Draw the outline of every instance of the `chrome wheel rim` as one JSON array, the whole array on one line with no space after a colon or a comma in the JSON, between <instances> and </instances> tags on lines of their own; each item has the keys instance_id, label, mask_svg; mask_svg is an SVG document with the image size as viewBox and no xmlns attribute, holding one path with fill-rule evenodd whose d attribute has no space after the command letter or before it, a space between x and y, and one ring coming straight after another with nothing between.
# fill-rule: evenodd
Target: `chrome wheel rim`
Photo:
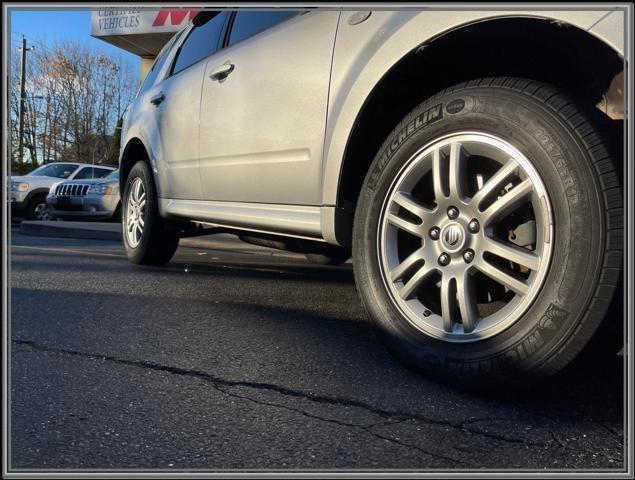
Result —
<instances>
[{"instance_id":1,"label":"chrome wheel rim","mask_svg":"<svg viewBox=\"0 0 635 480\"><path fill-rule=\"evenodd\" d=\"M450 342L474 342L498 334L519 320L539 294L551 260L553 232L553 220L549 198L544 184L530 161L509 143L493 135L475 132L462 132L443 137L425 146L410 157L391 184L381 209L378 232L378 250L381 275L392 301L414 327L431 336Z\"/></svg>"},{"instance_id":2,"label":"chrome wheel rim","mask_svg":"<svg viewBox=\"0 0 635 480\"><path fill-rule=\"evenodd\" d=\"M37 204L34 210L35 218L38 220L44 221L51 220L52 218L50 211L50 209L46 203L40 203L38 204Z\"/></svg>"},{"instance_id":3,"label":"chrome wheel rim","mask_svg":"<svg viewBox=\"0 0 635 480\"><path fill-rule=\"evenodd\" d=\"M127 242L131 248L137 247L141 240L144 230L146 210L146 192L142 178L136 177L131 185L126 203L125 214L123 225Z\"/></svg>"}]
</instances>

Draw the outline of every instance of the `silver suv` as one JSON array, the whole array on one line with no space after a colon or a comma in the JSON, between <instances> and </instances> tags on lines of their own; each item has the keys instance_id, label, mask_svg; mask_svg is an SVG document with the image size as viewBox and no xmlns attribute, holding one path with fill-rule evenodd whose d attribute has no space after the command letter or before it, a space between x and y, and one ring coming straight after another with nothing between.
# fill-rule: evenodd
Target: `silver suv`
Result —
<instances>
[{"instance_id":1,"label":"silver suv","mask_svg":"<svg viewBox=\"0 0 635 480\"><path fill-rule=\"evenodd\" d=\"M350 11L319 8L301 11L203 11L162 49L124 117L120 163L124 243L129 259L136 264L160 265L170 261L181 237L191 234L193 222L239 235L245 241L306 253L315 261L340 264L352 255L357 288L370 317L389 350L407 364L446 381L479 386L506 381L524 384L557 372L584 349L590 355L618 351L623 340L620 288L623 258L622 150L624 107L624 10L472 11L434 7L419 11Z\"/></svg>"},{"instance_id":2,"label":"silver suv","mask_svg":"<svg viewBox=\"0 0 635 480\"><path fill-rule=\"evenodd\" d=\"M105 220L120 221L120 213L119 179L117 170L111 170L107 177L84 180L73 180L57 183L52 186L45 200L50 208L51 214L56 218L70 220Z\"/></svg>"},{"instance_id":3,"label":"silver suv","mask_svg":"<svg viewBox=\"0 0 635 480\"><path fill-rule=\"evenodd\" d=\"M65 162L56 162L43 165L23 176L11 176L11 210L13 215L20 217L24 216L27 220L51 220L53 216L47 203L46 198L51 188L62 180L84 180L100 178L109 174L115 169L111 167L99 166L88 164Z\"/></svg>"}]
</instances>

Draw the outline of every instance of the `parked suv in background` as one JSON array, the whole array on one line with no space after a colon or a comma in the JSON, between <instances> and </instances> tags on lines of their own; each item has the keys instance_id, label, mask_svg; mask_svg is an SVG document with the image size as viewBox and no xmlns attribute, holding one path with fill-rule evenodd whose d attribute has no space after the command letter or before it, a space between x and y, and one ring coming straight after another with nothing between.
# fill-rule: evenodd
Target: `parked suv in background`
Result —
<instances>
[{"instance_id":1,"label":"parked suv in background","mask_svg":"<svg viewBox=\"0 0 635 480\"><path fill-rule=\"evenodd\" d=\"M23 216L30 220L50 220L52 217L46 201L46 197L52 185L63 179L72 180L100 178L111 173L115 168L96 166L87 164L68 162L57 162L40 166L25 176L11 176L11 208L13 216Z\"/></svg>"},{"instance_id":2,"label":"parked suv in background","mask_svg":"<svg viewBox=\"0 0 635 480\"><path fill-rule=\"evenodd\" d=\"M77 220L120 220L120 206L119 179L117 170L111 170L109 174L102 178L83 180L71 180L57 183L52 186L46 199L51 215L58 219Z\"/></svg>"},{"instance_id":3,"label":"parked suv in background","mask_svg":"<svg viewBox=\"0 0 635 480\"><path fill-rule=\"evenodd\" d=\"M335 10L202 12L163 48L124 117L120 161L124 244L129 259L136 264L159 265L168 262L193 221L221 227L246 241L308 253L337 264L352 255L357 286L366 309L388 348L406 363L443 380L477 386L506 380L524 384L559 371L589 343L589 350L617 352L621 344L622 314L605 316L622 276L623 250L622 153L624 98L624 11L603 9L530 11L444 10L438 7L421 11L339 11Z\"/></svg>"}]
</instances>

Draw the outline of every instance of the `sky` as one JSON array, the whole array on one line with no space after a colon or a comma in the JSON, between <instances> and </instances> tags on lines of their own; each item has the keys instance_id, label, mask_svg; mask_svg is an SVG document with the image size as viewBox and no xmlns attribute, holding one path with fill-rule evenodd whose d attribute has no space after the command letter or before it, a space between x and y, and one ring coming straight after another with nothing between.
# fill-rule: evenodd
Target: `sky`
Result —
<instances>
[{"instance_id":1,"label":"sky","mask_svg":"<svg viewBox=\"0 0 635 480\"><path fill-rule=\"evenodd\" d=\"M27 38L27 48L33 45L37 48L51 48L55 41L78 40L83 44L96 51L101 51L113 59L121 55L122 59L127 59L134 68L138 69L140 61L137 56L90 36L91 26L91 15L90 10L31 10L20 11L10 10L10 24L12 55L18 54L17 48L21 45L21 40L23 33Z\"/></svg>"}]
</instances>

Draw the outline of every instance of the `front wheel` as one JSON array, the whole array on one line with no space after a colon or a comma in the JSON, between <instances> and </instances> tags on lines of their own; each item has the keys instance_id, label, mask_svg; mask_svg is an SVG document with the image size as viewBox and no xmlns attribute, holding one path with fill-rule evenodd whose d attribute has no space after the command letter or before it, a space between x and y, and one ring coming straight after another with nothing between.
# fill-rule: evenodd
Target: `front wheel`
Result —
<instances>
[{"instance_id":1,"label":"front wheel","mask_svg":"<svg viewBox=\"0 0 635 480\"><path fill-rule=\"evenodd\" d=\"M139 161L133 166L126 181L121 204L123 213L121 225L123 239L127 256L131 262L137 264L158 266L169 262L175 252L179 242L178 226L162 218L159 213L157 196L152 174L145 162Z\"/></svg>"},{"instance_id":2,"label":"front wheel","mask_svg":"<svg viewBox=\"0 0 635 480\"><path fill-rule=\"evenodd\" d=\"M26 214L26 220L48 221L55 220L51 212L51 207L47 204L45 196L37 196L29 202L27 207Z\"/></svg>"},{"instance_id":3,"label":"front wheel","mask_svg":"<svg viewBox=\"0 0 635 480\"><path fill-rule=\"evenodd\" d=\"M478 386L509 379L523 385L560 370L576 356L600 326L620 276L621 259L621 192L613 163L599 135L582 111L553 87L519 78L482 79L454 87L421 104L392 132L376 156L362 189L356 211L353 242L355 274L362 299L388 348L402 360L441 380Z\"/></svg>"}]
</instances>

